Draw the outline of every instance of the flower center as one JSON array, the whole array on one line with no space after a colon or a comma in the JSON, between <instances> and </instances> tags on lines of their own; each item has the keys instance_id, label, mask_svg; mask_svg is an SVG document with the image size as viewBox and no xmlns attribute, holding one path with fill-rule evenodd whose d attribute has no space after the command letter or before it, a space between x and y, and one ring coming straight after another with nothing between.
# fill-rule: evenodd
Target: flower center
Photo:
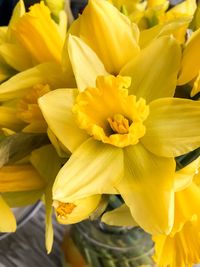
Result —
<instances>
[{"instance_id":1,"label":"flower center","mask_svg":"<svg viewBox=\"0 0 200 267\"><path fill-rule=\"evenodd\" d=\"M124 116L120 114L116 114L111 118L106 119L108 120L110 126L114 133L125 134L127 134L129 131L129 120L124 117Z\"/></svg>"},{"instance_id":2,"label":"flower center","mask_svg":"<svg viewBox=\"0 0 200 267\"><path fill-rule=\"evenodd\" d=\"M76 102L72 110L76 116L79 128L86 130L88 134L97 140L119 147L123 147L136 144L145 133L145 127L142 122L147 118L149 112L149 108L146 104L145 100L141 98L137 101L135 95L128 95L128 88L132 80L128 77L116 76L108 75L110 76L98 76L96 82L96 88L87 88L77 96Z\"/></svg>"},{"instance_id":3,"label":"flower center","mask_svg":"<svg viewBox=\"0 0 200 267\"><path fill-rule=\"evenodd\" d=\"M58 201L54 201L53 206L55 207L57 216L60 218L64 219L65 218L70 214L71 214L71 213L76 206L77 205L75 205L72 203L65 203Z\"/></svg>"}]
</instances>

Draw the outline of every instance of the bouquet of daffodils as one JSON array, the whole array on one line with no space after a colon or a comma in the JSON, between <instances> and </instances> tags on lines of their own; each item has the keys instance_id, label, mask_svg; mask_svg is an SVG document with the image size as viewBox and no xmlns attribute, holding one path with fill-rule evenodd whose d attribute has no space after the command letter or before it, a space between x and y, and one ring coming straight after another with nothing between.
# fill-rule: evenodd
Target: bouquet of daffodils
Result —
<instances>
[{"instance_id":1,"label":"bouquet of daffodils","mask_svg":"<svg viewBox=\"0 0 200 267\"><path fill-rule=\"evenodd\" d=\"M53 240L52 213L55 212L58 222L62 224L72 224L98 215L104 223L119 226L139 226L152 235L155 242L155 260L159 266L184 267L200 262L200 176L198 172L200 165L199 151L200 143L200 105L199 101L200 83L200 9L194 0L187 0L173 7L167 0L90 0L81 15L72 22L69 6L60 1L41 1L26 11L22 0L16 6L8 26L0 28L0 197L0 232L11 232L16 230L16 222L11 208L32 204L42 198L46 208L46 249L50 253ZM105 210L111 195L119 195L123 200L123 204L110 212Z\"/></svg>"}]
</instances>

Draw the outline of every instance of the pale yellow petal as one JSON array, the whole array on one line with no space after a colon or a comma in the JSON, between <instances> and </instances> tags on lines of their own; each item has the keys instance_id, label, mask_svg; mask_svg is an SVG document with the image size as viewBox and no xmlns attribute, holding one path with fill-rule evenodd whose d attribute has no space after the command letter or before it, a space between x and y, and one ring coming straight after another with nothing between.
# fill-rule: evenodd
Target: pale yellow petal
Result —
<instances>
[{"instance_id":1,"label":"pale yellow petal","mask_svg":"<svg viewBox=\"0 0 200 267\"><path fill-rule=\"evenodd\" d=\"M92 139L88 139L74 152L66 164L62 168L59 173L54 184L53 191L53 199L58 200L62 202L73 202L78 199L84 198L93 195L106 193L111 194L118 193L114 188L115 184L122 178L123 172L123 154L122 150L113 146L107 145L100 142Z\"/></svg>"},{"instance_id":2,"label":"pale yellow petal","mask_svg":"<svg viewBox=\"0 0 200 267\"><path fill-rule=\"evenodd\" d=\"M78 128L75 120L75 116L72 112L72 108L78 93L78 89L57 89L45 95L39 99L39 105L44 117L47 122L48 126L58 139L65 147L71 151L74 151L82 142L88 138L88 136L86 132Z\"/></svg>"},{"instance_id":3,"label":"pale yellow petal","mask_svg":"<svg viewBox=\"0 0 200 267\"><path fill-rule=\"evenodd\" d=\"M194 82L193 87L190 94L191 96L192 97L199 93L200 91L200 70Z\"/></svg>"},{"instance_id":4,"label":"pale yellow petal","mask_svg":"<svg viewBox=\"0 0 200 267\"><path fill-rule=\"evenodd\" d=\"M1 196L0 197L0 232L14 232L16 229L16 221L14 216L11 210L7 204Z\"/></svg>"},{"instance_id":5,"label":"pale yellow petal","mask_svg":"<svg viewBox=\"0 0 200 267\"><path fill-rule=\"evenodd\" d=\"M32 152L30 159L32 163L37 170L40 174L42 178L46 181L46 187L44 191L45 207L46 212L45 215L45 225L46 229L45 234L45 241L47 252L50 253L53 243L53 235L52 214L52 186L54 182L56 176L58 172L61 167L61 159L60 159L52 145L48 145L38 148Z\"/></svg>"},{"instance_id":6,"label":"pale yellow petal","mask_svg":"<svg viewBox=\"0 0 200 267\"><path fill-rule=\"evenodd\" d=\"M82 14L75 22L70 30L70 34L78 35L82 39L95 51L98 56L102 61L105 67L108 72L114 74L118 74L121 68L133 57L139 52L139 47L136 41L137 37L134 33L130 20L109 3L106 1L93 0L88 3Z\"/></svg>"},{"instance_id":7,"label":"pale yellow petal","mask_svg":"<svg viewBox=\"0 0 200 267\"><path fill-rule=\"evenodd\" d=\"M64 224L72 224L80 222L86 219L96 210L101 199L101 195L96 194L98 195L94 195L84 198L75 200L73 203L70 203L74 206L73 207L72 211L64 217L65 216L59 216L57 212L56 211L56 216L59 223Z\"/></svg>"},{"instance_id":8,"label":"pale yellow petal","mask_svg":"<svg viewBox=\"0 0 200 267\"><path fill-rule=\"evenodd\" d=\"M44 180L42 179L34 167L30 164L16 164L14 165L7 165L0 168L0 178L1 176L0 183L0 192L8 192L36 190L44 188L45 184Z\"/></svg>"},{"instance_id":9,"label":"pale yellow petal","mask_svg":"<svg viewBox=\"0 0 200 267\"><path fill-rule=\"evenodd\" d=\"M188 17L193 16L197 6L196 1L197 0L186 0L176 5L167 12L166 11L165 18L165 19L170 20L172 20L181 17Z\"/></svg>"},{"instance_id":10,"label":"pale yellow petal","mask_svg":"<svg viewBox=\"0 0 200 267\"><path fill-rule=\"evenodd\" d=\"M108 212L104 213L101 219L101 221L109 225L118 226L123 226L130 227L138 226L138 225L135 221L131 214L130 210L126 204L124 204L120 206L120 207Z\"/></svg>"},{"instance_id":11,"label":"pale yellow petal","mask_svg":"<svg viewBox=\"0 0 200 267\"><path fill-rule=\"evenodd\" d=\"M130 209L133 217L138 224L146 231L152 234L159 233L169 233L173 225L174 213L174 198L173 187L175 167L175 163L174 159L168 159L156 156L149 152L140 144L124 148L124 177L116 187L123 198L126 204Z\"/></svg>"},{"instance_id":12,"label":"pale yellow petal","mask_svg":"<svg viewBox=\"0 0 200 267\"><path fill-rule=\"evenodd\" d=\"M180 191L184 189L190 185L195 175L196 173L197 175L198 170L200 167L200 157L198 157L198 158L189 164L185 167L176 172L175 177L175 183L174 188L175 186L175 191Z\"/></svg>"},{"instance_id":13,"label":"pale yellow petal","mask_svg":"<svg viewBox=\"0 0 200 267\"><path fill-rule=\"evenodd\" d=\"M131 76L132 78L132 83L129 92L139 97L143 97L145 99L149 102L157 98L165 97L174 95L177 80L177 76L179 68L181 54L179 45L177 43L174 38L166 36L161 37L153 42L147 47L141 51L139 55L124 67L120 73L120 75Z\"/></svg>"},{"instance_id":14,"label":"pale yellow petal","mask_svg":"<svg viewBox=\"0 0 200 267\"><path fill-rule=\"evenodd\" d=\"M187 221L193 220L194 216L200 216L200 188L194 183L192 183L185 189L175 193L175 215L174 224L173 228L172 233L173 234L181 230L181 229Z\"/></svg>"},{"instance_id":15,"label":"pale yellow petal","mask_svg":"<svg viewBox=\"0 0 200 267\"><path fill-rule=\"evenodd\" d=\"M33 66L33 64L30 56L29 55L23 48L16 44L6 43L4 43L0 45L0 54L4 59L7 64L18 71L22 71L29 68Z\"/></svg>"},{"instance_id":16,"label":"pale yellow petal","mask_svg":"<svg viewBox=\"0 0 200 267\"><path fill-rule=\"evenodd\" d=\"M194 32L187 43L185 48L183 52L183 56L182 60L180 73L179 75L178 84L180 85L184 84L188 82L197 76L200 69L200 55L199 51L200 41L200 29L198 29L198 30Z\"/></svg>"},{"instance_id":17,"label":"pale yellow petal","mask_svg":"<svg viewBox=\"0 0 200 267\"><path fill-rule=\"evenodd\" d=\"M141 32L140 37L139 44L140 42L140 47L143 48L150 44L153 40L162 36L169 35L173 35L177 41L181 44L185 42L185 36L187 28L191 20L191 18L187 18L183 17L185 18L179 18L173 21L170 21L162 25L163 24L159 24L151 28L145 30Z\"/></svg>"},{"instance_id":18,"label":"pale yellow petal","mask_svg":"<svg viewBox=\"0 0 200 267\"><path fill-rule=\"evenodd\" d=\"M13 12L10 20L9 23L6 35L7 40L10 42L16 41L15 40L14 36L12 36L12 26L15 25L20 18L25 14L25 7L24 2L23 0L19 0L14 9L13 8Z\"/></svg>"},{"instance_id":19,"label":"pale yellow petal","mask_svg":"<svg viewBox=\"0 0 200 267\"><path fill-rule=\"evenodd\" d=\"M20 130L23 127L24 123L20 120L17 118L16 113L16 109L14 108L9 107L5 106L0 106L0 128L9 128L16 131Z\"/></svg>"},{"instance_id":20,"label":"pale yellow petal","mask_svg":"<svg viewBox=\"0 0 200 267\"><path fill-rule=\"evenodd\" d=\"M200 145L200 104L198 101L194 101L185 99L171 98L165 98L153 101L150 105L150 112L149 116L145 122L146 129L146 133L141 140L145 147L157 155L167 157L174 157L182 155L187 153L199 147Z\"/></svg>"},{"instance_id":21,"label":"pale yellow petal","mask_svg":"<svg viewBox=\"0 0 200 267\"><path fill-rule=\"evenodd\" d=\"M55 63L44 63L30 69L24 71L13 76L12 78L5 82L0 85L0 101L5 101L23 96L26 91L34 86L38 84L47 84L51 86L53 88L65 87L67 83L66 78L63 72L62 71L61 66Z\"/></svg>"},{"instance_id":22,"label":"pale yellow petal","mask_svg":"<svg viewBox=\"0 0 200 267\"><path fill-rule=\"evenodd\" d=\"M96 80L97 76L105 75L109 75L108 74L103 65L103 64L93 50L79 38L71 35L69 35L68 44L68 49L69 55L73 70L76 80L78 88L81 91L88 87L95 87L96 83Z\"/></svg>"},{"instance_id":23,"label":"pale yellow petal","mask_svg":"<svg viewBox=\"0 0 200 267\"><path fill-rule=\"evenodd\" d=\"M55 23L50 15L50 11L47 6L45 6L43 2L30 6L30 11L24 14L12 27L12 33L22 46L28 51L35 61L37 63L41 63L47 61L52 61L61 62L61 55L63 44L63 39L60 34Z\"/></svg>"}]
</instances>

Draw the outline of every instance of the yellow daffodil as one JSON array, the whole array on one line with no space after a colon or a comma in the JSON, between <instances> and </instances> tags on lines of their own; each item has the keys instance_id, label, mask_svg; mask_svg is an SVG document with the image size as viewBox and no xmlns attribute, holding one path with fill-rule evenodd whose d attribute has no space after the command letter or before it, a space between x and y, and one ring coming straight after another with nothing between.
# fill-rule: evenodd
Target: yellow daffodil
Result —
<instances>
[{"instance_id":1,"label":"yellow daffodil","mask_svg":"<svg viewBox=\"0 0 200 267\"><path fill-rule=\"evenodd\" d=\"M116 6L122 13L129 17L130 20L138 25L141 31L145 32L142 34L140 43L144 42L143 38L149 38L156 35L162 35L166 33L174 35L180 43L184 43L185 39L186 31L193 16L197 6L195 0L187 0L182 2L178 4L174 7L169 10L169 1L165 0L150 0L142 2L129 0L110 0L109 2ZM144 37L143 34L148 36Z\"/></svg>"},{"instance_id":2,"label":"yellow daffodil","mask_svg":"<svg viewBox=\"0 0 200 267\"><path fill-rule=\"evenodd\" d=\"M52 19L50 15L50 11L46 5L42 2L31 7L29 12L25 12L23 1L21 0L16 6L3 41L0 45L0 54L3 58L7 66L11 66L15 71L22 71L0 85L0 129L7 128L13 131L36 132L46 132L46 124L40 111L37 104L38 97L53 89L66 86L73 82L72 72L70 64L67 65L61 62L62 51L66 32L65 22L61 21L61 25L56 24Z\"/></svg>"},{"instance_id":3,"label":"yellow daffodil","mask_svg":"<svg viewBox=\"0 0 200 267\"><path fill-rule=\"evenodd\" d=\"M15 9L7 30L5 41L0 44L0 54L1 56L7 64L17 71L22 71L35 65L47 61L54 61L60 63L61 59L62 47L63 47L66 29L62 33L59 27L52 19L50 15L50 11L47 6L45 6L43 2L31 6L29 12L25 12L23 1L20 0Z\"/></svg>"},{"instance_id":4,"label":"yellow daffodil","mask_svg":"<svg viewBox=\"0 0 200 267\"><path fill-rule=\"evenodd\" d=\"M186 176L190 181L193 177L193 181L191 181L189 186L182 190L175 193L175 216L174 225L170 234L168 235L162 235L154 236L155 246L155 254L154 258L160 267L175 267L179 266L183 267L188 266L192 266L200 261L200 205L200 188L197 182L199 181L199 174L197 174L200 165L198 160L198 167L195 171L194 165L192 168L195 172L191 176L191 164L180 172ZM190 175L187 174L189 170Z\"/></svg>"},{"instance_id":5,"label":"yellow daffodil","mask_svg":"<svg viewBox=\"0 0 200 267\"><path fill-rule=\"evenodd\" d=\"M53 89L65 86L67 85L68 81L65 74L62 70L61 66L57 64L49 62L50 63L44 63L19 73L0 85L0 128L6 128L10 129L14 131L18 131L22 130L25 132L46 132L46 124L41 113L37 103L37 99L41 96Z\"/></svg>"},{"instance_id":6,"label":"yellow daffodil","mask_svg":"<svg viewBox=\"0 0 200 267\"><path fill-rule=\"evenodd\" d=\"M200 92L200 81L199 83L200 77L200 55L199 51L200 39L200 29L199 29L194 32L193 32L191 36L187 42L184 48L182 61L181 66L181 68L178 81L178 85L182 85L188 83L192 81L193 83L193 87L191 92L191 96L193 96L199 92Z\"/></svg>"},{"instance_id":7,"label":"yellow daffodil","mask_svg":"<svg viewBox=\"0 0 200 267\"><path fill-rule=\"evenodd\" d=\"M173 98L180 59L180 49L173 37L162 37L156 40L141 52L121 70L120 76L115 77L107 74L102 63L91 49L78 38L70 36L69 41L69 53L79 90L75 89L59 89L46 94L39 99L39 105L50 129L64 146L72 152L72 156L60 171L54 184L53 191L53 200L62 203L74 203L74 201L99 194L121 194L125 202L130 209L135 221L147 231L153 233L169 233L173 224L173 201L174 191L173 187L175 167L174 157L188 152L200 146L199 126L200 107L198 103L190 100ZM74 59L80 54L81 62Z\"/></svg>"},{"instance_id":8,"label":"yellow daffodil","mask_svg":"<svg viewBox=\"0 0 200 267\"><path fill-rule=\"evenodd\" d=\"M184 168L176 172L175 177L175 217L172 230L169 235L158 235L153 237L155 244L155 253L154 258L159 267L175 267L179 266L183 267L188 266L192 266L200 261L200 220L200 190L199 185L200 175L198 171L200 166L200 158L199 158ZM131 215L130 209L124 204L118 208L105 213L102 218L103 222L111 225L120 226L137 226Z\"/></svg>"},{"instance_id":9,"label":"yellow daffodil","mask_svg":"<svg viewBox=\"0 0 200 267\"><path fill-rule=\"evenodd\" d=\"M74 21L69 30L71 34L79 36L91 47L102 61L105 67L108 72L114 74L118 74L122 67L132 58L137 55L139 51L138 40L138 34L139 34L137 26L132 24L128 18L122 14L115 8L111 4L106 1L90 0L88 4L84 10L82 15L80 15L78 19Z\"/></svg>"}]
</instances>

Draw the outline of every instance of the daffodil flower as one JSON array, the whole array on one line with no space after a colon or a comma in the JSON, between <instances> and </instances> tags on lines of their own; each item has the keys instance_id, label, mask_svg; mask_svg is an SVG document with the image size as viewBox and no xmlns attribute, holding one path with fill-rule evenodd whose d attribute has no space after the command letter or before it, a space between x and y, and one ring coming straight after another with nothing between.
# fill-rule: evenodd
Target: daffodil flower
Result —
<instances>
[{"instance_id":1,"label":"daffodil flower","mask_svg":"<svg viewBox=\"0 0 200 267\"><path fill-rule=\"evenodd\" d=\"M184 1L169 9L169 1L165 0L150 0L142 2L138 1L126 0L110 0L109 2L113 4L116 7L133 22L136 23L142 32L149 37L156 34L161 35L165 34L165 32L171 32L177 39L181 43L185 43L185 37L186 31L193 16L197 6L195 0L188 0ZM145 42L142 39L141 43Z\"/></svg>"},{"instance_id":2,"label":"daffodil flower","mask_svg":"<svg viewBox=\"0 0 200 267\"><path fill-rule=\"evenodd\" d=\"M170 234L168 235L158 235L153 237L155 244L155 254L154 258L158 265L162 267L168 266L172 267L181 266L191 266L200 262L200 252L199 254L200 246L200 229L199 231L200 223L199 219L200 217L200 200L199 173L198 173L200 165L199 163L199 159L195 162L198 166L198 168L194 168L194 162L183 169L179 175L184 175L191 181L189 185L182 190L175 193L175 216L174 225ZM191 169L194 170L192 175Z\"/></svg>"},{"instance_id":3,"label":"daffodil flower","mask_svg":"<svg viewBox=\"0 0 200 267\"><path fill-rule=\"evenodd\" d=\"M173 224L174 200L174 191L173 187L175 167L174 157L181 155L199 147L200 143L199 129L200 125L199 120L200 108L199 103L191 100L173 98L180 59L180 52L178 44L172 37L162 37L156 40L149 46L140 52L138 56L127 64L121 71L118 77L107 75L105 69L98 57L89 47L76 37L70 37L69 42L69 53L79 90L75 89L59 89L48 93L39 99L39 105L50 129L64 146L72 152L72 156L59 172L53 187L53 200L62 203L73 203L77 200L98 194L121 194L125 202L130 209L133 217L138 224L150 233L168 233L171 229ZM80 55L80 62L74 59Z\"/></svg>"},{"instance_id":4,"label":"daffodil flower","mask_svg":"<svg viewBox=\"0 0 200 267\"><path fill-rule=\"evenodd\" d=\"M14 131L35 132L46 132L46 124L38 107L37 102L37 98L50 90L60 87L66 86L69 76L63 71L63 67L61 62L63 45L66 34L66 26L64 22L66 18L61 19L60 25L56 24L52 19L50 15L50 11L46 5L42 2L31 7L29 12L25 12L24 2L20 0L15 8L7 30L5 31L0 44L0 54L3 59L4 65L15 70L11 74L12 77L0 85L0 100L1 104L0 109L0 127L10 129ZM2 72L2 77L8 78L4 72ZM0 64L0 73L1 71L1 62ZM17 71L21 72L16 74Z\"/></svg>"},{"instance_id":5,"label":"daffodil flower","mask_svg":"<svg viewBox=\"0 0 200 267\"><path fill-rule=\"evenodd\" d=\"M29 12L25 12L24 2L20 0L16 6L9 24L7 32L5 34L5 41L0 44L0 54L7 64L17 71L22 71L33 66L46 61L52 61L60 63L61 61L61 54L64 42L66 27L62 32L58 25L53 21L50 15L50 11L47 6L45 6L43 2L31 6Z\"/></svg>"},{"instance_id":6,"label":"daffodil flower","mask_svg":"<svg viewBox=\"0 0 200 267\"><path fill-rule=\"evenodd\" d=\"M200 40L200 29L199 29L194 32L193 32L191 36L185 45L183 52L183 57L182 59L180 72L179 74L178 85L183 85L187 83L192 82L193 83L193 87L191 92L191 96L193 96L200 92L200 81L199 83L200 77L200 62L199 64L200 58L199 48Z\"/></svg>"},{"instance_id":7,"label":"daffodil flower","mask_svg":"<svg viewBox=\"0 0 200 267\"><path fill-rule=\"evenodd\" d=\"M155 252L154 259L159 266L163 267L192 266L196 263L199 263L200 257L199 249L200 245L199 236L200 238L200 232L199 228L200 224L199 218L200 212L200 189L199 185L200 179L199 171L200 165L200 158L175 173L175 182L174 186L176 191L175 196L175 217L173 227L171 231L168 235L161 235L153 236L153 240L155 241ZM111 225L120 226L138 226L132 217L130 210L127 205L123 204L118 208L105 213L102 218L103 222Z\"/></svg>"}]
</instances>

